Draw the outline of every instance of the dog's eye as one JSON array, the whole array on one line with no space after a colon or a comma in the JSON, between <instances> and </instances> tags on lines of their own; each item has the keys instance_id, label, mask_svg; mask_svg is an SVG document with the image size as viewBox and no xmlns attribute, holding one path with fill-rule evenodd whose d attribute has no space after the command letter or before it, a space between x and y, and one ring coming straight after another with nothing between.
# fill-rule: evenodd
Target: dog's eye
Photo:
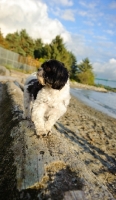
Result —
<instances>
[{"instance_id":1,"label":"dog's eye","mask_svg":"<svg viewBox=\"0 0 116 200\"><path fill-rule=\"evenodd\" d=\"M46 71L48 72L51 71L50 67L46 67Z\"/></svg>"}]
</instances>

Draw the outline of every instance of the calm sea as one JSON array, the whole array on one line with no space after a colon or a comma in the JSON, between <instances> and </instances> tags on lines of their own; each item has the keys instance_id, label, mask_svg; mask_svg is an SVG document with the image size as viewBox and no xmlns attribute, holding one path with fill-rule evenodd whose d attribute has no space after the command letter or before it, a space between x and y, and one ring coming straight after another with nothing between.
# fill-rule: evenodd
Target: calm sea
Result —
<instances>
[{"instance_id":1,"label":"calm sea","mask_svg":"<svg viewBox=\"0 0 116 200\"><path fill-rule=\"evenodd\" d=\"M95 83L97 84L101 84L107 86L109 86L113 88L116 88L116 81L106 80L101 80L95 79Z\"/></svg>"},{"instance_id":2,"label":"calm sea","mask_svg":"<svg viewBox=\"0 0 116 200\"><path fill-rule=\"evenodd\" d=\"M101 92L98 92L90 90L76 89L78 88L71 88L71 91L70 91L72 95L76 97L82 101L86 104L98 110L104 112L102 113L106 113L106 114L115 118L116 118L116 93L110 92L105 93Z\"/></svg>"}]
</instances>

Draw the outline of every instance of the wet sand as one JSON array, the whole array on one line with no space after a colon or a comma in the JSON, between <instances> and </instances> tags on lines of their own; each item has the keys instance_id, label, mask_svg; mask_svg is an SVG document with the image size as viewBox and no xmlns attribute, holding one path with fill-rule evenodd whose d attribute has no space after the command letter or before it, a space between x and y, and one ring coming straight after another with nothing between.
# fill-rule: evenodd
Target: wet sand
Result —
<instances>
[{"instance_id":1,"label":"wet sand","mask_svg":"<svg viewBox=\"0 0 116 200\"><path fill-rule=\"evenodd\" d=\"M80 159L86 164L87 168L95 174L108 188L108 189L113 195L116 199L116 119L115 119L104 114L84 104L76 98L72 97L70 103L70 104L66 113L66 114L57 122L62 124L69 137L75 142L79 141L78 142Z\"/></svg>"}]
</instances>

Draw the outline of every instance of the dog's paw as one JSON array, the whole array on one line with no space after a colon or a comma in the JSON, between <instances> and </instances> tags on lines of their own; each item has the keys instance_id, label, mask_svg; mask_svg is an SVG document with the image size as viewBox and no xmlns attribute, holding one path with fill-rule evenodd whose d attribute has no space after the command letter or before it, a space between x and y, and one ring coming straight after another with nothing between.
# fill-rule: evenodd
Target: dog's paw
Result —
<instances>
[{"instance_id":1,"label":"dog's paw","mask_svg":"<svg viewBox=\"0 0 116 200\"><path fill-rule=\"evenodd\" d=\"M52 132L50 131L47 132L43 134L42 133L42 137L46 137L50 136Z\"/></svg>"},{"instance_id":2,"label":"dog's paw","mask_svg":"<svg viewBox=\"0 0 116 200\"><path fill-rule=\"evenodd\" d=\"M39 131L41 130L37 131L36 129L36 134L37 136L42 137L46 136L46 133L43 131Z\"/></svg>"},{"instance_id":3,"label":"dog's paw","mask_svg":"<svg viewBox=\"0 0 116 200\"><path fill-rule=\"evenodd\" d=\"M38 135L36 136L42 137L46 137L50 135L51 135L51 131L48 132L40 131L36 133Z\"/></svg>"},{"instance_id":4,"label":"dog's paw","mask_svg":"<svg viewBox=\"0 0 116 200\"><path fill-rule=\"evenodd\" d=\"M23 114L22 119L25 120L31 121L31 117L30 116L26 116L24 115Z\"/></svg>"},{"instance_id":5,"label":"dog's paw","mask_svg":"<svg viewBox=\"0 0 116 200\"><path fill-rule=\"evenodd\" d=\"M52 131L48 131L47 136L48 136L52 135Z\"/></svg>"},{"instance_id":6,"label":"dog's paw","mask_svg":"<svg viewBox=\"0 0 116 200\"><path fill-rule=\"evenodd\" d=\"M31 121L31 117L26 117L26 120Z\"/></svg>"}]
</instances>

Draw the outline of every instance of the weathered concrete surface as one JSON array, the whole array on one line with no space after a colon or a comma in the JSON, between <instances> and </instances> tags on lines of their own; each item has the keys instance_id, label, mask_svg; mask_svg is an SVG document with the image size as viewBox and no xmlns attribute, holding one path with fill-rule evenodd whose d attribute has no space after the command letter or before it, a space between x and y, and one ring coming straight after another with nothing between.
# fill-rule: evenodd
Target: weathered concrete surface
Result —
<instances>
[{"instance_id":1,"label":"weathered concrete surface","mask_svg":"<svg viewBox=\"0 0 116 200\"><path fill-rule=\"evenodd\" d=\"M0 85L1 94L0 99L1 103L0 110L0 156L1 161L0 164L0 199L3 200L15 200L21 199L26 200L30 199L35 200L37 199L42 200L46 199L57 200L67 199L78 200L112 200L114 199L112 195L108 190L106 186L97 178L98 177L89 170L81 159L79 152L79 143L72 139L71 132L70 130L70 138L67 134L66 128L62 124L58 122L53 129L53 134L45 138L38 138L35 132L34 125L29 121L22 119L23 107L22 103L23 95L22 91L16 83L8 82Z\"/></svg>"},{"instance_id":2,"label":"weathered concrete surface","mask_svg":"<svg viewBox=\"0 0 116 200\"><path fill-rule=\"evenodd\" d=\"M23 72L14 70L15 69L10 69L10 70L3 66L0 66L0 82L13 81L18 81L18 83L23 84L24 84L24 83L26 79L29 75L30 74L24 74Z\"/></svg>"},{"instance_id":3,"label":"weathered concrete surface","mask_svg":"<svg viewBox=\"0 0 116 200\"><path fill-rule=\"evenodd\" d=\"M0 65L0 75L5 76L10 76L10 70L9 70L5 67Z\"/></svg>"}]
</instances>

